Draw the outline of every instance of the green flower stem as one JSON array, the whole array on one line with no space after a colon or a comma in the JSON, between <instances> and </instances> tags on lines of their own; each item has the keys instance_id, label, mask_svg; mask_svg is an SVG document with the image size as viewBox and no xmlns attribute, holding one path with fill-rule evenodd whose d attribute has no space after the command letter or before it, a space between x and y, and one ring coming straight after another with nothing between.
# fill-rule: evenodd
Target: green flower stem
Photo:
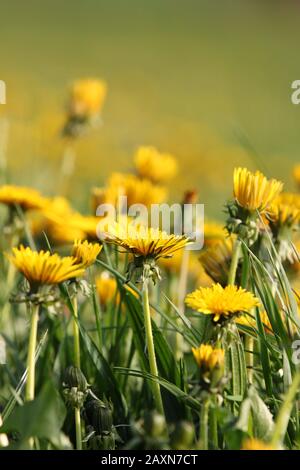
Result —
<instances>
[{"instance_id":1,"label":"green flower stem","mask_svg":"<svg viewBox=\"0 0 300 470\"><path fill-rule=\"evenodd\" d=\"M74 411L75 413L75 421L76 439L76 449L78 450L82 450L82 444L81 425L81 420L80 409L76 407Z\"/></svg>"},{"instance_id":2,"label":"green flower stem","mask_svg":"<svg viewBox=\"0 0 300 470\"><path fill-rule=\"evenodd\" d=\"M150 308L149 303L148 279L145 279L143 283L142 296L143 303L144 317L146 336L146 340L148 352L149 360L150 371L153 376L158 377L158 371L155 353L151 320ZM164 411L162 399L161 395L160 386L158 382L153 382L152 386L155 403L157 411L163 415L164 415Z\"/></svg>"},{"instance_id":3,"label":"green flower stem","mask_svg":"<svg viewBox=\"0 0 300 470\"><path fill-rule=\"evenodd\" d=\"M295 397L299 389L300 381L300 370L295 375L293 379L292 383L286 395L282 405L277 416L276 422L274 427L273 434L271 442L271 446L277 449L281 445L285 435L288 425L290 416L293 406L295 402Z\"/></svg>"},{"instance_id":4,"label":"green flower stem","mask_svg":"<svg viewBox=\"0 0 300 470\"><path fill-rule=\"evenodd\" d=\"M245 355L247 370L248 380L249 384L253 384L253 369L254 361L253 363L254 357L253 351L254 349L254 338L246 334L245 337Z\"/></svg>"},{"instance_id":5,"label":"green flower stem","mask_svg":"<svg viewBox=\"0 0 300 470\"><path fill-rule=\"evenodd\" d=\"M209 411L210 435L211 441L213 445L213 449L218 449L218 429L217 418L216 397L212 397L213 402L213 406L209 408L211 409Z\"/></svg>"},{"instance_id":6,"label":"green flower stem","mask_svg":"<svg viewBox=\"0 0 300 470\"><path fill-rule=\"evenodd\" d=\"M241 241L237 238L234 245L233 250L233 252L230 267L228 277L228 285L235 285L236 273L239 259L241 250Z\"/></svg>"},{"instance_id":7,"label":"green flower stem","mask_svg":"<svg viewBox=\"0 0 300 470\"><path fill-rule=\"evenodd\" d=\"M27 376L25 392L25 401L30 401L34 399L35 391L35 354L37 339L37 334L39 314L39 305L34 305L30 308L31 312L30 327L30 332L28 348L27 361Z\"/></svg>"},{"instance_id":8,"label":"green flower stem","mask_svg":"<svg viewBox=\"0 0 300 470\"><path fill-rule=\"evenodd\" d=\"M74 348L74 365L79 368L80 368L80 337L78 325L76 320L78 320L78 305L76 296L72 299L73 313L75 318L73 318L73 328Z\"/></svg>"},{"instance_id":9,"label":"green flower stem","mask_svg":"<svg viewBox=\"0 0 300 470\"><path fill-rule=\"evenodd\" d=\"M181 314L184 314L185 308L185 300L187 288L188 276L189 261L190 251L184 248L183 252L180 273L179 281L178 286L178 309ZM175 356L178 361L182 356L183 340L182 335L178 332L176 332L175 337ZM178 327L180 324L180 320L178 316L177 321Z\"/></svg>"},{"instance_id":10,"label":"green flower stem","mask_svg":"<svg viewBox=\"0 0 300 470\"><path fill-rule=\"evenodd\" d=\"M73 329L74 351L74 365L80 369L80 337L79 328L77 323L78 317L78 303L75 295L72 300L73 312L74 317L73 320ZM76 441L76 450L82 450L81 420L80 409L76 407L74 411L75 415L75 419Z\"/></svg>"},{"instance_id":11,"label":"green flower stem","mask_svg":"<svg viewBox=\"0 0 300 470\"><path fill-rule=\"evenodd\" d=\"M208 422L210 403L210 397L206 397L203 401L201 409L200 418L200 435L201 449L204 450L208 450Z\"/></svg>"},{"instance_id":12,"label":"green flower stem","mask_svg":"<svg viewBox=\"0 0 300 470\"><path fill-rule=\"evenodd\" d=\"M98 344L100 352L102 349L103 344L102 331L102 311L99 299L98 299L95 286L91 283L93 285L92 292L92 297L95 316L98 339Z\"/></svg>"}]
</instances>

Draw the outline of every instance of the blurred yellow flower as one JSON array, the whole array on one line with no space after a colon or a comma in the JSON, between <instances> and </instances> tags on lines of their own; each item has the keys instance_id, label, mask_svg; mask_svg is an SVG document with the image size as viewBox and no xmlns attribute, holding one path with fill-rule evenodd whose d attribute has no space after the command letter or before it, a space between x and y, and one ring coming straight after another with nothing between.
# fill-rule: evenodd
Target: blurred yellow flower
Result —
<instances>
[{"instance_id":1,"label":"blurred yellow flower","mask_svg":"<svg viewBox=\"0 0 300 470\"><path fill-rule=\"evenodd\" d=\"M127 251L139 257L157 259L172 256L176 251L185 247L190 241L184 236L176 236L172 234L170 235L157 229L145 227L139 224L132 222L125 224L115 222L108 227L108 232L106 237L106 241L122 247Z\"/></svg>"},{"instance_id":2,"label":"blurred yellow flower","mask_svg":"<svg viewBox=\"0 0 300 470\"><path fill-rule=\"evenodd\" d=\"M115 299L117 303L119 303L120 297L119 292L117 295L117 282L115 277L110 276L108 272L104 270L101 275L96 278L96 287L100 302L102 307L106 307L106 305Z\"/></svg>"},{"instance_id":3,"label":"blurred yellow flower","mask_svg":"<svg viewBox=\"0 0 300 470\"><path fill-rule=\"evenodd\" d=\"M181 250L176 252L175 252L173 256L169 258L162 258L160 262L161 265L166 272L172 274L179 274L181 270L182 265L183 251ZM191 251L188 261L188 271L190 276L194 278L200 276L202 270L197 259L195 255L194 256Z\"/></svg>"},{"instance_id":4,"label":"blurred yellow flower","mask_svg":"<svg viewBox=\"0 0 300 470\"><path fill-rule=\"evenodd\" d=\"M105 82L100 80L94 79L82 79L74 82L71 87L70 94L68 109L70 116L76 116L89 117L97 114L101 111L107 92L107 86Z\"/></svg>"},{"instance_id":5,"label":"blurred yellow flower","mask_svg":"<svg viewBox=\"0 0 300 470\"><path fill-rule=\"evenodd\" d=\"M48 231L49 229L49 234L54 241L58 243L72 243L76 239L80 239L97 240L98 238L97 231L98 225L101 219L99 217L91 216L85 216L78 213L74 213L64 218L53 218L51 225L49 223Z\"/></svg>"},{"instance_id":6,"label":"blurred yellow flower","mask_svg":"<svg viewBox=\"0 0 300 470\"><path fill-rule=\"evenodd\" d=\"M278 196L282 189L283 185L281 182L274 179L268 180L263 174L257 171L254 174L245 168L234 168L233 183L234 188L233 190L234 196L238 204L245 209L252 211L258 210L262 212L266 211L277 196Z\"/></svg>"},{"instance_id":7,"label":"blurred yellow flower","mask_svg":"<svg viewBox=\"0 0 300 470\"><path fill-rule=\"evenodd\" d=\"M53 238L51 233L53 224L57 223L61 223L69 218L74 212L68 200L63 197L56 197L52 198L49 198L47 205L37 212L38 211L33 212L29 214L29 223L31 230L33 234L38 236L44 231L48 237ZM79 237L75 235L71 239L71 240Z\"/></svg>"},{"instance_id":8,"label":"blurred yellow flower","mask_svg":"<svg viewBox=\"0 0 300 470\"><path fill-rule=\"evenodd\" d=\"M7 254L8 258L25 277L33 288L46 284L57 284L72 278L80 276L84 274L84 266L77 261L75 257L61 257L57 254L50 254L50 252L39 251L39 252L31 250L31 248L22 245L18 248L13 248L13 255Z\"/></svg>"},{"instance_id":9,"label":"blurred yellow flower","mask_svg":"<svg viewBox=\"0 0 300 470\"><path fill-rule=\"evenodd\" d=\"M257 328L256 318L250 315L246 314L247 315L242 315L237 317L235 320L237 324L243 325L248 327ZM271 323L268 316L266 311L261 311L260 313L260 317L264 327L265 332L269 334L273 332Z\"/></svg>"},{"instance_id":10,"label":"blurred yellow flower","mask_svg":"<svg viewBox=\"0 0 300 470\"><path fill-rule=\"evenodd\" d=\"M108 271L103 271L100 276L96 277L96 287L100 302L102 307L105 308L110 302L115 301L117 306L120 302L120 293L118 290L118 285L115 277L112 277ZM122 286L135 297L138 298L138 294L129 286L125 284Z\"/></svg>"},{"instance_id":11,"label":"blurred yellow flower","mask_svg":"<svg viewBox=\"0 0 300 470\"><path fill-rule=\"evenodd\" d=\"M247 450L252 451L250 450L267 451L276 450L274 447L269 444L266 443L261 440L254 438L249 438L243 442L242 449L243 450Z\"/></svg>"},{"instance_id":12,"label":"blurred yellow flower","mask_svg":"<svg viewBox=\"0 0 300 470\"><path fill-rule=\"evenodd\" d=\"M118 197L123 196L127 196L127 205L130 206L134 204L142 204L148 207L152 204L158 204L167 200L167 192L165 188L161 186L153 184L152 182L147 179L141 179L132 174L113 173L108 181L108 186L106 192L106 202L117 204Z\"/></svg>"},{"instance_id":13,"label":"blurred yellow flower","mask_svg":"<svg viewBox=\"0 0 300 470\"><path fill-rule=\"evenodd\" d=\"M215 284L211 287L204 288L202 287L187 295L185 302L191 308L204 314L209 314L213 315L213 320L216 322L221 319L225 319L245 312L249 312L252 308L259 305L259 301L252 293L234 285L230 285L223 288L220 284Z\"/></svg>"},{"instance_id":14,"label":"blurred yellow flower","mask_svg":"<svg viewBox=\"0 0 300 470\"><path fill-rule=\"evenodd\" d=\"M134 160L135 166L139 176L149 179L155 183L164 183L170 180L176 176L178 169L177 160L171 155L166 153L162 153L158 151L155 147L147 146L139 147L135 155Z\"/></svg>"},{"instance_id":15,"label":"blurred yellow flower","mask_svg":"<svg viewBox=\"0 0 300 470\"><path fill-rule=\"evenodd\" d=\"M300 195L292 193L281 193L273 202L270 207L269 214L270 221L279 225L285 225L292 226L298 224L300 219Z\"/></svg>"},{"instance_id":16,"label":"blurred yellow flower","mask_svg":"<svg viewBox=\"0 0 300 470\"><path fill-rule=\"evenodd\" d=\"M213 279L208 275L199 261L198 260L199 268L199 273L197 276L196 281L196 285L199 287L211 287L214 283Z\"/></svg>"},{"instance_id":17,"label":"blurred yellow flower","mask_svg":"<svg viewBox=\"0 0 300 470\"><path fill-rule=\"evenodd\" d=\"M218 222L212 221L206 221L204 225L204 242L205 246L210 246L215 244L222 240L227 236L228 236L228 233L224 225L224 224Z\"/></svg>"},{"instance_id":18,"label":"blurred yellow flower","mask_svg":"<svg viewBox=\"0 0 300 470\"><path fill-rule=\"evenodd\" d=\"M94 263L102 249L102 246L97 243L89 243L86 239L85 241L79 240L75 240L72 252L72 256L76 259L78 263L83 265L86 268L90 266Z\"/></svg>"},{"instance_id":19,"label":"blurred yellow flower","mask_svg":"<svg viewBox=\"0 0 300 470\"><path fill-rule=\"evenodd\" d=\"M49 199L49 202L42 212L44 216L45 217L54 221L61 221L62 218L66 219L65 218L75 213L69 202L66 198L59 196L58 196L51 199Z\"/></svg>"},{"instance_id":20,"label":"blurred yellow flower","mask_svg":"<svg viewBox=\"0 0 300 470\"><path fill-rule=\"evenodd\" d=\"M219 282L223 285L227 283L228 275L229 270L232 256L233 248L235 241L235 236L230 236L218 242L200 254L199 260L203 267L205 271L215 282Z\"/></svg>"},{"instance_id":21,"label":"blurred yellow flower","mask_svg":"<svg viewBox=\"0 0 300 470\"><path fill-rule=\"evenodd\" d=\"M293 171L293 175L294 179L298 186L300 186L300 164L298 164L294 166Z\"/></svg>"},{"instance_id":22,"label":"blurred yellow flower","mask_svg":"<svg viewBox=\"0 0 300 470\"><path fill-rule=\"evenodd\" d=\"M9 206L13 206L18 205L24 210L37 209L42 209L46 207L48 203L48 199L43 197L38 191L31 188L24 187L11 185L4 185L0 187L0 202Z\"/></svg>"},{"instance_id":23,"label":"blurred yellow flower","mask_svg":"<svg viewBox=\"0 0 300 470\"><path fill-rule=\"evenodd\" d=\"M92 188L91 195L91 203L93 212L96 213L96 211L99 205L106 204L111 204L115 206L117 204L117 200L119 193L119 188L114 186L110 185L112 186L99 188L97 187Z\"/></svg>"},{"instance_id":24,"label":"blurred yellow flower","mask_svg":"<svg viewBox=\"0 0 300 470\"><path fill-rule=\"evenodd\" d=\"M199 368L205 371L211 371L217 367L223 367L224 363L225 350L218 348L214 348L210 345L201 344L198 348L192 348L192 352L195 360Z\"/></svg>"}]
</instances>

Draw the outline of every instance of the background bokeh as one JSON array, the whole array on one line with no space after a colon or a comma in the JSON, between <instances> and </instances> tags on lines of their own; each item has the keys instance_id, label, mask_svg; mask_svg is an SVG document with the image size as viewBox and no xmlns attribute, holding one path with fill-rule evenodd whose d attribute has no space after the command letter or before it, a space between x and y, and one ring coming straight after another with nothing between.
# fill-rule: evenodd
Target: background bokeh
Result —
<instances>
[{"instance_id":1,"label":"background bokeh","mask_svg":"<svg viewBox=\"0 0 300 470\"><path fill-rule=\"evenodd\" d=\"M240 165L259 168L268 174L282 179L288 188L292 188L291 167L299 160L300 136L300 107L291 103L291 82L300 78L300 66L298 48L300 41L300 1L254 0L45 0L0 0L0 78L7 82L7 105L0 107L0 116L9 121L7 154L10 181L37 186L48 194L55 194L63 146L58 132L62 124L68 84L74 79L88 76L104 78L108 83L109 90L103 113L103 126L77 142L77 165L70 190L73 199L79 206L88 200L87 186L103 183L112 170L131 170L133 152L139 144L154 145L177 156L180 163L180 173L172 188L172 199L181 199L181 192L188 188L197 187L209 213L215 216L221 213L223 201L230 193L233 166Z\"/></svg>"}]
</instances>

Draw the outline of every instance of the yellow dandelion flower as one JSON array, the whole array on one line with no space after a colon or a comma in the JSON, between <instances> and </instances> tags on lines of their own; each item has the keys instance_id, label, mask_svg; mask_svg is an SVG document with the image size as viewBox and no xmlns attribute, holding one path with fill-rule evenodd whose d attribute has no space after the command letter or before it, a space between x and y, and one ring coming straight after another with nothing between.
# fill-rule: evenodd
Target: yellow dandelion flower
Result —
<instances>
[{"instance_id":1,"label":"yellow dandelion flower","mask_svg":"<svg viewBox=\"0 0 300 470\"><path fill-rule=\"evenodd\" d=\"M252 450L265 451L276 450L274 447L258 439L252 438L244 441L242 446L242 450L247 450L251 451Z\"/></svg>"},{"instance_id":2,"label":"yellow dandelion flower","mask_svg":"<svg viewBox=\"0 0 300 470\"><path fill-rule=\"evenodd\" d=\"M268 180L263 174L257 171L254 174L245 168L239 168L234 169L233 181L234 191L233 189L234 196L238 204L245 209L252 211L258 210L262 212L266 211L277 196L278 196L282 189L283 184L281 182L274 179Z\"/></svg>"},{"instance_id":3,"label":"yellow dandelion flower","mask_svg":"<svg viewBox=\"0 0 300 470\"><path fill-rule=\"evenodd\" d=\"M109 275L108 271L103 271L101 275L96 278L96 287L100 302L103 308L104 307L115 299L118 305L120 298L119 292L117 295L117 282L115 278Z\"/></svg>"},{"instance_id":4,"label":"yellow dandelion flower","mask_svg":"<svg viewBox=\"0 0 300 470\"><path fill-rule=\"evenodd\" d=\"M201 344L198 348L192 348L192 352L195 360L199 368L206 371L207 370L211 371L217 367L221 367L224 365L224 361L225 351L219 348L214 348L210 345Z\"/></svg>"},{"instance_id":5,"label":"yellow dandelion flower","mask_svg":"<svg viewBox=\"0 0 300 470\"><path fill-rule=\"evenodd\" d=\"M70 215L74 214L74 211L69 202L66 198L59 196L58 196L51 199L49 199L49 202L42 212L45 218L55 221L59 221L63 218L69 217Z\"/></svg>"},{"instance_id":6,"label":"yellow dandelion flower","mask_svg":"<svg viewBox=\"0 0 300 470\"><path fill-rule=\"evenodd\" d=\"M52 231L53 224L58 223L62 223L70 216L75 213L67 199L63 197L55 197L49 199L47 204L42 210L33 212L29 214L29 222L31 230L34 235L39 235L43 231L52 238L51 230ZM77 233L71 239L71 241L76 238L80 238Z\"/></svg>"},{"instance_id":7,"label":"yellow dandelion flower","mask_svg":"<svg viewBox=\"0 0 300 470\"><path fill-rule=\"evenodd\" d=\"M201 264L200 262L199 265L199 272L196 279L196 285L200 287L211 287L214 283L213 279L208 275Z\"/></svg>"},{"instance_id":8,"label":"yellow dandelion flower","mask_svg":"<svg viewBox=\"0 0 300 470\"><path fill-rule=\"evenodd\" d=\"M179 274L181 270L182 264L183 255L183 251L179 251L175 252L173 256L169 258L163 258L160 263L162 267L167 273L172 274ZM202 270L196 257L192 255L191 251L188 261L188 271L190 276L194 278L198 277L201 273Z\"/></svg>"},{"instance_id":9,"label":"yellow dandelion flower","mask_svg":"<svg viewBox=\"0 0 300 470\"><path fill-rule=\"evenodd\" d=\"M190 241L184 236L170 235L158 229L150 228L131 222L125 225L125 224L115 222L108 227L108 232L106 236L106 241L124 248L127 251L138 257L157 259L172 256L177 251L185 247Z\"/></svg>"},{"instance_id":10,"label":"yellow dandelion flower","mask_svg":"<svg viewBox=\"0 0 300 470\"><path fill-rule=\"evenodd\" d=\"M149 146L143 146L139 147L135 155L134 160L135 166L138 173L141 177L149 179L155 183L162 183L170 180L176 176L178 169L177 161L172 155L165 153L159 152L156 148Z\"/></svg>"},{"instance_id":11,"label":"yellow dandelion flower","mask_svg":"<svg viewBox=\"0 0 300 470\"><path fill-rule=\"evenodd\" d=\"M39 252L31 250L31 248L22 245L18 248L13 248L13 251L12 255L7 255L9 259L26 278L31 285L35 287L46 284L48 285L61 283L69 279L83 275L84 271L84 267L77 262L76 258L72 257L61 257L57 254L50 254L50 252L40 251Z\"/></svg>"},{"instance_id":12,"label":"yellow dandelion flower","mask_svg":"<svg viewBox=\"0 0 300 470\"><path fill-rule=\"evenodd\" d=\"M108 182L108 186L106 192L107 200L105 201L112 204L116 204L120 196L127 196L127 205L130 206L134 204L142 204L148 207L152 204L158 204L167 200L167 192L165 188L161 186L153 184L149 179L141 179L134 175L130 174L113 173Z\"/></svg>"},{"instance_id":13,"label":"yellow dandelion flower","mask_svg":"<svg viewBox=\"0 0 300 470\"><path fill-rule=\"evenodd\" d=\"M107 92L107 86L105 82L100 80L94 79L84 79L75 81L71 87L69 103L69 114L72 116L83 117L87 117L92 116L97 114L101 111Z\"/></svg>"},{"instance_id":14,"label":"yellow dandelion flower","mask_svg":"<svg viewBox=\"0 0 300 470\"><path fill-rule=\"evenodd\" d=\"M110 275L108 271L103 271L100 276L96 277L96 288L99 298L101 304L104 309L110 302L115 301L117 306L120 302L120 293L118 290L118 285L116 279ZM122 286L126 289L125 290L131 293L135 298L139 298L138 294L128 285L126 284Z\"/></svg>"},{"instance_id":15,"label":"yellow dandelion flower","mask_svg":"<svg viewBox=\"0 0 300 470\"><path fill-rule=\"evenodd\" d=\"M236 318L235 321L238 324L243 325L249 327L255 328L257 327L256 318L251 315L246 314L248 315L242 315ZM266 311L261 311L259 314L264 327L265 332L269 334L273 332L271 323L268 316Z\"/></svg>"},{"instance_id":16,"label":"yellow dandelion flower","mask_svg":"<svg viewBox=\"0 0 300 470\"><path fill-rule=\"evenodd\" d=\"M294 179L298 186L299 185L300 187L300 164L298 164L294 166L293 171L293 175Z\"/></svg>"},{"instance_id":17,"label":"yellow dandelion flower","mask_svg":"<svg viewBox=\"0 0 300 470\"><path fill-rule=\"evenodd\" d=\"M206 273L216 282L223 284L227 283L228 275L229 270L235 241L235 237L231 236L221 241L210 247L205 251L201 253L199 259Z\"/></svg>"},{"instance_id":18,"label":"yellow dandelion flower","mask_svg":"<svg viewBox=\"0 0 300 470\"><path fill-rule=\"evenodd\" d=\"M31 188L24 187L11 185L4 185L0 187L0 202L9 206L13 206L18 205L24 210L37 209L42 209L46 207L49 201L41 195L38 191Z\"/></svg>"},{"instance_id":19,"label":"yellow dandelion flower","mask_svg":"<svg viewBox=\"0 0 300 470\"><path fill-rule=\"evenodd\" d=\"M259 305L259 301L252 293L234 285L229 285L224 288L219 284L215 284L211 287L204 288L202 287L187 295L186 300L186 304L193 309L202 313L213 315L213 319L216 323L220 318L225 319L238 314L249 312L254 307Z\"/></svg>"},{"instance_id":20,"label":"yellow dandelion flower","mask_svg":"<svg viewBox=\"0 0 300 470\"><path fill-rule=\"evenodd\" d=\"M110 187L106 187L100 188L96 187L92 188L91 195L91 203L93 212L96 213L96 211L99 205L105 204L109 204L116 205L117 203L117 199L119 194L118 187L112 186L108 186Z\"/></svg>"},{"instance_id":21,"label":"yellow dandelion flower","mask_svg":"<svg viewBox=\"0 0 300 470\"><path fill-rule=\"evenodd\" d=\"M270 211L269 217L271 221L277 225L285 225L292 226L298 224L300 219L300 195L291 193L281 193L273 202L270 208L269 213Z\"/></svg>"},{"instance_id":22,"label":"yellow dandelion flower","mask_svg":"<svg viewBox=\"0 0 300 470\"><path fill-rule=\"evenodd\" d=\"M85 241L79 240L75 240L72 252L72 256L76 259L78 263L83 265L86 268L90 266L94 263L102 249L102 246L97 243L89 243L86 239Z\"/></svg>"},{"instance_id":23,"label":"yellow dandelion flower","mask_svg":"<svg viewBox=\"0 0 300 470\"><path fill-rule=\"evenodd\" d=\"M206 246L210 246L215 244L222 240L228 236L228 233L226 229L223 224L218 222L212 221L206 221L204 227L204 243Z\"/></svg>"},{"instance_id":24,"label":"yellow dandelion flower","mask_svg":"<svg viewBox=\"0 0 300 470\"><path fill-rule=\"evenodd\" d=\"M50 237L57 243L72 243L76 239L80 239L97 240L98 238L97 231L98 225L101 219L99 217L91 216L85 216L78 213L74 213L64 218L53 218L51 225L49 223L48 229Z\"/></svg>"}]
</instances>

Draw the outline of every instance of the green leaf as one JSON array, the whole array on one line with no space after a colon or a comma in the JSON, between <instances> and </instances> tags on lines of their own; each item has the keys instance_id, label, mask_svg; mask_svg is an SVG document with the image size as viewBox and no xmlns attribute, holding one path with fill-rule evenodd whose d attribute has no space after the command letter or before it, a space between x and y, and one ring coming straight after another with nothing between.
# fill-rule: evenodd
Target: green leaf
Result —
<instances>
[{"instance_id":1,"label":"green leaf","mask_svg":"<svg viewBox=\"0 0 300 470\"><path fill-rule=\"evenodd\" d=\"M260 397L254 387L251 387L249 390L248 396L251 403L251 409L253 421L253 431L256 438L266 441L271 438L274 428L274 424L273 417L268 407Z\"/></svg>"},{"instance_id":2,"label":"green leaf","mask_svg":"<svg viewBox=\"0 0 300 470\"><path fill-rule=\"evenodd\" d=\"M26 443L30 437L35 437L49 440L55 446L60 446L60 440L59 436L66 414L66 408L58 392L53 383L49 381L43 387L40 393L34 400L16 408L14 410L1 428L0 433L6 433L17 432L20 438L19 442L15 445L19 448L25 447L29 444Z\"/></svg>"}]
</instances>

